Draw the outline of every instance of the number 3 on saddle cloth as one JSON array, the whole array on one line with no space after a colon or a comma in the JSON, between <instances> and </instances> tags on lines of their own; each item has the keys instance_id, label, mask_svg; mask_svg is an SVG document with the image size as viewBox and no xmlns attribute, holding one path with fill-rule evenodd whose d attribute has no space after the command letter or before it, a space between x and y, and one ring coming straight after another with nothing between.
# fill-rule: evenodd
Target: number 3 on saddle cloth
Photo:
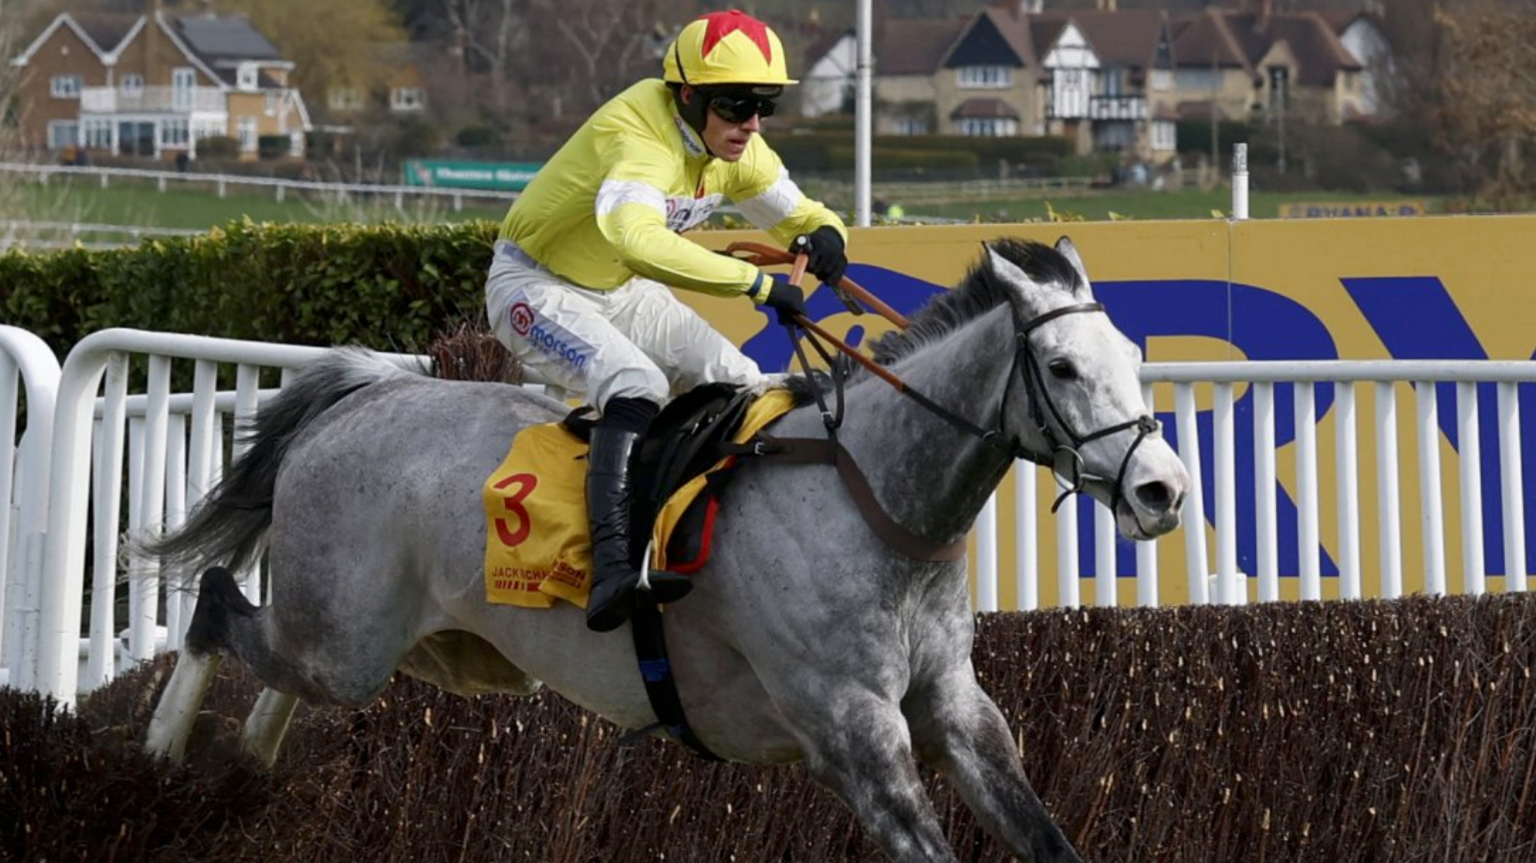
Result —
<instances>
[{"instance_id":1,"label":"number 3 on saddle cloth","mask_svg":"<svg viewBox=\"0 0 1536 863\"><path fill-rule=\"evenodd\" d=\"M585 608L592 570L589 528L584 489L591 416L580 408L561 422L528 427L517 434L506 459L484 484L482 494L487 523L485 581L488 603L547 609L560 599ZM632 560L638 565L648 538L652 551L651 568L693 574L707 562L718 496L737 456L721 451L726 442L743 443L795 405L791 394L777 389L755 399L729 385L706 385L676 398L662 411L640 449L634 469L636 497L632 505Z\"/></svg>"}]
</instances>

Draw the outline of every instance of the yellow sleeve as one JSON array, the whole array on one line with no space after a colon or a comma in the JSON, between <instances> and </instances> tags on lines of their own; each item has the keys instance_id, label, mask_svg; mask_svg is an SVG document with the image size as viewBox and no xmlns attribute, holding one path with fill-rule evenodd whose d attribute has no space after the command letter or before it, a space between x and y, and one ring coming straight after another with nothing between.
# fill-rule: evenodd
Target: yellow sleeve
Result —
<instances>
[{"instance_id":1,"label":"yellow sleeve","mask_svg":"<svg viewBox=\"0 0 1536 863\"><path fill-rule=\"evenodd\" d=\"M735 167L732 186L728 194L741 212L757 227L769 233L780 244L786 247L798 235L812 232L821 226L833 226L847 243L847 228L834 212L819 202L807 197L791 179L781 160L760 136L755 136L747 152Z\"/></svg>"},{"instance_id":2,"label":"yellow sleeve","mask_svg":"<svg viewBox=\"0 0 1536 863\"><path fill-rule=\"evenodd\" d=\"M594 203L598 228L627 268L641 275L673 287L722 296L746 294L758 303L765 299L772 282L760 269L746 262L711 252L669 230L667 223L666 201L677 170L672 159L660 144L633 136L615 135L605 149L609 167L601 183Z\"/></svg>"}]
</instances>

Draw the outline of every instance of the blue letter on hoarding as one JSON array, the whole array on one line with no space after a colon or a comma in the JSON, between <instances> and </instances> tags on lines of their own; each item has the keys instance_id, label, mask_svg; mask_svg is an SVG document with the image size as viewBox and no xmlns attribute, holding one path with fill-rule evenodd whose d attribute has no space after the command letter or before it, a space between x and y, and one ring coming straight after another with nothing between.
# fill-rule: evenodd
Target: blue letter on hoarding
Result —
<instances>
[{"instance_id":1,"label":"blue letter on hoarding","mask_svg":"<svg viewBox=\"0 0 1536 863\"><path fill-rule=\"evenodd\" d=\"M1334 340L1319 318L1299 302L1261 287L1217 280L1104 281L1095 285L1096 295L1107 307L1116 325L1145 351L1150 338L1196 336L1228 341L1249 360L1335 360L1338 355ZM1251 388L1234 403L1238 568L1251 576L1257 572L1253 421L1253 392ZM1297 509L1284 487L1277 482L1278 568L1283 576L1298 573ZM1211 411L1199 411L1196 422L1201 447L1202 489L1207 521L1215 520L1214 421ZM1294 386L1279 383L1274 387L1277 448L1292 442L1295 436ZM1318 386L1314 410L1320 418L1334 401L1331 387ZM1170 442L1177 448L1179 430L1173 412L1159 413ZM1133 555L1122 549L1117 555L1119 575L1134 573ZM1337 566L1323 550L1320 565L1323 575L1337 575Z\"/></svg>"},{"instance_id":2,"label":"blue letter on hoarding","mask_svg":"<svg viewBox=\"0 0 1536 863\"><path fill-rule=\"evenodd\" d=\"M1377 278L1348 278L1341 281L1394 359L1453 359L1486 360L1489 356L1440 280L1432 276ZM1486 384L1477 386L1482 472L1482 502L1485 513L1502 513L1502 487L1504 480L1498 446L1496 385ZM1484 518L1484 561L1487 574L1509 574L1504 558L1503 525L1501 518ZM1441 384L1436 386L1441 431L1459 452L1459 433L1456 421L1454 384ZM1531 465L1532 452L1536 452L1536 423L1521 421L1522 465ZM1532 417L1536 405L1531 386L1518 387L1521 418ZM1526 492L1526 535L1536 532L1536 501ZM1528 544L1525 572L1531 571L1536 544Z\"/></svg>"}]
</instances>

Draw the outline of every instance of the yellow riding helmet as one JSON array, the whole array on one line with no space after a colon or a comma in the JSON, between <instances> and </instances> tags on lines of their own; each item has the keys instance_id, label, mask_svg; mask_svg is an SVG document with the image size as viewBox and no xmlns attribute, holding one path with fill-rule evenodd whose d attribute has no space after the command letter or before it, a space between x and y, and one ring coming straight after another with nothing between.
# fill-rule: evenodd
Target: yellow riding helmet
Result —
<instances>
[{"instance_id":1,"label":"yellow riding helmet","mask_svg":"<svg viewBox=\"0 0 1536 863\"><path fill-rule=\"evenodd\" d=\"M705 14L685 26L664 58L664 77L667 82L692 86L763 85L780 86L799 83L788 78L783 47L778 36L767 24L738 10Z\"/></svg>"}]
</instances>

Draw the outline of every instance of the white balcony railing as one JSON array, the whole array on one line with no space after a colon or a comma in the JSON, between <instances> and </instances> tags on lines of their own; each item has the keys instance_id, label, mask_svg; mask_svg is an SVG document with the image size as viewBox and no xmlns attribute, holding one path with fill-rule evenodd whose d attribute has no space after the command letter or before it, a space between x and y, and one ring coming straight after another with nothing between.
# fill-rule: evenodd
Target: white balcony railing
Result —
<instances>
[{"instance_id":1,"label":"white balcony railing","mask_svg":"<svg viewBox=\"0 0 1536 863\"><path fill-rule=\"evenodd\" d=\"M149 86L134 90L124 90L113 87L86 87L81 90L81 113L100 113L161 112L165 113L216 112L225 111L225 96L219 88L210 87L177 88L166 86Z\"/></svg>"},{"instance_id":2,"label":"white balcony railing","mask_svg":"<svg viewBox=\"0 0 1536 863\"><path fill-rule=\"evenodd\" d=\"M1124 95L1118 96L1096 95L1089 98L1089 115L1091 120L1145 120L1148 116L1148 107L1146 97L1138 95Z\"/></svg>"}]
</instances>

